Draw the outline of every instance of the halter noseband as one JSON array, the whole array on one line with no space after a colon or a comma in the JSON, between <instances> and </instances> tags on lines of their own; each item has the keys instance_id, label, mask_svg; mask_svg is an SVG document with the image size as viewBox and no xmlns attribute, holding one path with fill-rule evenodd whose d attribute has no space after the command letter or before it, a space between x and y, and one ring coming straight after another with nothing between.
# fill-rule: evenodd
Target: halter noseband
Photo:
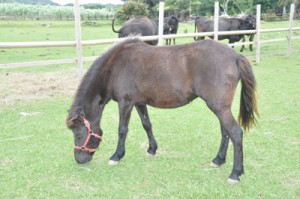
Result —
<instances>
[{"instance_id":1,"label":"halter noseband","mask_svg":"<svg viewBox=\"0 0 300 199\"><path fill-rule=\"evenodd\" d=\"M76 146L75 144L74 149L79 150L87 151L87 152L91 153L96 151L98 147L95 149L90 148L86 147L91 137L92 136L98 139L100 139L101 142L102 140L102 136L98 135L99 134L94 134L94 133L91 129L90 124L86 118L84 117L82 117L84 124L88 131L88 134L86 139L83 145L81 146Z\"/></svg>"}]
</instances>

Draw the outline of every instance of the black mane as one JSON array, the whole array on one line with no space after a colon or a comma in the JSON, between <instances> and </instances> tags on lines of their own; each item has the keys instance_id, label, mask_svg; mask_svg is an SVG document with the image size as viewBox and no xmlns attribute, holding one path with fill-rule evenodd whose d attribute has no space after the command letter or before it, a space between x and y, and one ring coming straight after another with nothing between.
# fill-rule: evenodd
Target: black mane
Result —
<instances>
[{"instance_id":1,"label":"black mane","mask_svg":"<svg viewBox=\"0 0 300 199\"><path fill-rule=\"evenodd\" d=\"M96 59L86 73L83 78L78 88L75 96L74 101L69 112L78 112L78 109L84 109L84 102L89 102L93 101L96 96L100 93L101 87L105 88L108 78L109 74L106 74L109 70L111 66L108 62L118 56L118 52L122 49L125 48L127 44L142 42L139 38L128 38L112 47L103 54Z\"/></svg>"}]
</instances>

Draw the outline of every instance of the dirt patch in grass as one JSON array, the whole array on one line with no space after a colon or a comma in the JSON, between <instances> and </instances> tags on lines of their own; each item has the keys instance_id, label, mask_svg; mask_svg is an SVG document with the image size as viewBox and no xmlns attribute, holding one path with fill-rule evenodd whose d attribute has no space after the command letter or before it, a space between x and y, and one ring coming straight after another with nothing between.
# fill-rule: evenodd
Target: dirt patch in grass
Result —
<instances>
[{"instance_id":1,"label":"dirt patch in grass","mask_svg":"<svg viewBox=\"0 0 300 199\"><path fill-rule=\"evenodd\" d=\"M9 104L13 105L15 102L20 101L41 99L48 98L61 95L73 96L75 92L79 82L76 74L64 74L56 72L34 73L25 72L27 73L20 73L14 72L12 73L0 73L0 82L1 80L0 89L0 104Z\"/></svg>"}]
</instances>

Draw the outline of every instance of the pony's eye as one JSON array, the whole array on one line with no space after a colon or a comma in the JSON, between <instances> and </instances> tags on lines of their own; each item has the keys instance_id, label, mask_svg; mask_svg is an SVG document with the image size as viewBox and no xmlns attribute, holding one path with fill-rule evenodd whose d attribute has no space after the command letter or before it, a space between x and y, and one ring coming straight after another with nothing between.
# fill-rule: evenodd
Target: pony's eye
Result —
<instances>
[{"instance_id":1,"label":"pony's eye","mask_svg":"<svg viewBox=\"0 0 300 199\"><path fill-rule=\"evenodd\" d=\"M75 139L79 140L82 139L83 136L82 133L77 133L75 134L74 135Z\"/></svg>"},{"instance_id":2,"label":"pony's eye","mask_svg":"<svg viewBox=\"0 0 300 199\"><path fill-rule=\"evenodd\" d=\"M84 122L80 119L76 119L75 121L74 119L74 123L77 127L78 126L84 125Z\"/></svg>"},{"instance_id":3,"label":"pony's eye","mask_svg":"<svg viewBox=\"0 0 300 199\"><path fill-rule=\"evenodd\" d=\"M84 136L81 135L77 135L76 138L78 139L80 139Z\"/></svg>"}]
</instances>

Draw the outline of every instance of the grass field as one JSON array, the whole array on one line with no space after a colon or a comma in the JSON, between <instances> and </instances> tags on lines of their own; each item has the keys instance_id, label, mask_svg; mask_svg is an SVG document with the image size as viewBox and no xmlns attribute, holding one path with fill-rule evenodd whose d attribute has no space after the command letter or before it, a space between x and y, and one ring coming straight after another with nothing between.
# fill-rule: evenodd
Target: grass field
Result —
<instances>
[{"instance_id":1,"label":"grass field","mask_svg":"<svg viewBox=\"0 0 300 199\"><path fill-rule=\"evenodd\" d=\"M75 41L74 25L73 22L67 21L0 21L0 27L1 31L0 42L40 41ZM74 58L76 57L76 52L74 47L65 47L61 48L39 48L1 49L0 53L1 59L1 63L22 62L29 61ZM113 38L117 38L117 34L111 30L111 21L97 21L95 26L88 26L83 23L82 30L82 40L91 40ZM275 42L277 43L265 44L261 44L262 57L276 54L283 55L287 53L287 42ZM98 45L96 46L85 46L83 49L84 56L96 56L100 54L111 45ZM284 21L282 22L270 23L262 22L262 29L271 28L279 28L288 27L288 21ZM276 33L263 33L260 38L263 40L275 38L284 38L287 36L287 32L280 32ZM194 31L194 24L180 23L178 33L184 34L184 32L193 33ZM193 38L182 38L177 40L178 44L186 43L194 41ZM294 49L299 52L300 40L294 40L293 43ZM254 59L255 54L246 49L244 54ZM294 21L294 27L300 27L300 21ZM300 36L300 31L294 32L294 36ZM229 41L225 39L223 42L227 43ZM235 48L240 50L240 45ZM117 25L116 28L121 27Z\"/></svg>"},{"instance_id":2,"label":"grass field","mask_svg":"<svg viewBox=\"0 0 300 199\"><path fill-rule=\"evenodd\" d=\"M283 42L262 45L262 59L260 64L252 63L258 86L259 126L244 134L244 154L245 174L238 185L229 185L226 181L231 171L233 159L232 145L229 146L227 163L220 168L210 168L210 162L216 155L221 137L217 119L200 99L194 101L185 107L168 110L149 108L149 112L153 126L153 130L159 145L156 157L150 158L146 156L147 138L136 112L132 114L126 146L126 155L118 166L112 167L107 164L109 158L115 150L117 142L118 116L117 104L112 102L106 107L101 124L104 134L104 139L92 162L85 165L76 165L73 155L73 138L71 132L66 128L65 119L77 84L75 64L44 67L0 70L0 144L1 148L0 159L0 198L169 198L300 198L300 123L300 77L300 43L297 39L293 44L293 53L291 57L286 56L287 43ZM14 37L14 41L44 41L45 39L57 41L74 39L73 26L72 22L26 21L0 21L0 42L9 41ZM0 49L0 63L75 57L75 51L71 48L47 49ZM96 27L82 26L83 39L99 39L117 37L112 32L108 23ZM101 54L105 46L85 47L84 52L87 56ZM276 23L263 23L263 27L286 27L288 22L278 22ZM232 112L237 116L239 104L239 92L237 92ZM180 31L193 31L193 26L181 24ZM252 60L256 53L247 50L244 54ZM181 39L178 43L190 42L192 39ZM275 37L277 33L272 33L264 38ZM299 20L294 25L300 26ZM85 63L86 69L90 63Z\"/></svg>"}]
</instances>

